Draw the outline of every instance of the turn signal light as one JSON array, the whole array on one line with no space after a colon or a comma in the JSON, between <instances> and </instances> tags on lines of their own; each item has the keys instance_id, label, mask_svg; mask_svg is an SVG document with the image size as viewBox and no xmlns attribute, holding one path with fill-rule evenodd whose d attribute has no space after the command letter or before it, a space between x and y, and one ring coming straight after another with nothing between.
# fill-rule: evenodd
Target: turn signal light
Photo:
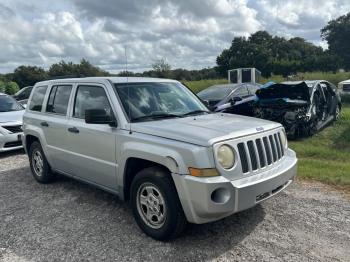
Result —
<instances>
[{"instance_id":1,"label":"turn signal light","mask_svg":"<svg viewBox=\"0 0 350 262\"><path fill-rule=\"evenodd\" d=\"M203 169L194 168L190 167L189 169L189 173L191 176L200 177L210 177L219 176L219 174L216 169L213 168Z\"/></svg>"}]
</instances>

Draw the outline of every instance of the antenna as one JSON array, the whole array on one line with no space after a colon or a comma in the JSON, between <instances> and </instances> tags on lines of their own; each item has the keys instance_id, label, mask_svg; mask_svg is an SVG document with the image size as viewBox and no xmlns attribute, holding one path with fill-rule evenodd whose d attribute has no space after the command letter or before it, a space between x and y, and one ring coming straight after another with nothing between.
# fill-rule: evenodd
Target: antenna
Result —
<instances>
[{"instance_id":1,"label":"antenna","mask_svg":"<svg viewBox=\"0 0 350 262\"><path fill-rule=\"evenodd\" d=\"M124 46L125 52L125 72L127 80L127 84L128 82L128 66L127 53L127 49L126 45ZM129 104L128 109L128 116L130 120L129 127L129 134L132 134L131 125L131 109ZM128 84L127 86L128 98L127 98L130 104L130 88Z\"/></svg>"},{"instance_id":2,"label":"antenna","mask_svg":"<svg viewBox=\"0 0 350 262\"><path fill-rule=\"evenodd\" d=\"M127 52L127 46L126 45L124 46L125 52L125 72L127 79L127 83L128 81L128 67Z\"/></svg>"}]
</instances>

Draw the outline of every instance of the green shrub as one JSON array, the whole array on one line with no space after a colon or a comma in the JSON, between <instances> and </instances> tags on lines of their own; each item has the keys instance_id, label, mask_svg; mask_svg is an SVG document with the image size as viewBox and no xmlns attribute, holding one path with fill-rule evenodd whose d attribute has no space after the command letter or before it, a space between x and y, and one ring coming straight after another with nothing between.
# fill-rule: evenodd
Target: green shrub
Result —
<instances>
[{"instance_id":1,"label":"green shrub","mask_svg":"<svg viewBox=\"0 0 350 262\"><path fill-rule=\"evenodd\" d=\"M5 83L2 81L0 81L0 93L5 93L6 87Z\"/></svg>"},{"instance_id":2,"label":"green shrub","mask_svg":"<svg viewBox=\"0 0 350 262\"><path fill-rule=\"evenodd\" d=\"M19 87L17 83L12 81L11 82L7 82L5 85L5 92L10 95L12 95L19 91L20 88Z\"/></svg>"}]
</instances>

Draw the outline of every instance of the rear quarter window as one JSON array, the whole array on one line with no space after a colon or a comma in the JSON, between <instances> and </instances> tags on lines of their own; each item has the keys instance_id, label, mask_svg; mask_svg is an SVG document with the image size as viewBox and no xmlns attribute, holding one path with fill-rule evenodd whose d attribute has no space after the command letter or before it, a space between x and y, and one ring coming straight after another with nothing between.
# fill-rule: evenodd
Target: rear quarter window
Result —
<instances>
[{"instance_id":1,"label":"rear quarter window","mask_svg":"<svg viewBox=\"0 0 350 262\"><path fill-rule=\"evenodd\" d=\"M46 92L48 87L46 86L38 86L33 90L33 94L29 104L29 110L34 111L38 111L39 113L42 109L42 107Z\"/></svg>"}]
</instances>

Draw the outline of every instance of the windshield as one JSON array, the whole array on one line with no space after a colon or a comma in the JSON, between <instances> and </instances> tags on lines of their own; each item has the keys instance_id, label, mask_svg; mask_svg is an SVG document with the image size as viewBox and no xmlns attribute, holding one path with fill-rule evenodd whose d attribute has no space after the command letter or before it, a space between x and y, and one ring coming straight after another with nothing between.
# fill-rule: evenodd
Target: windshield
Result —
<instances>
[{"instance_id":1,"label":"windshield","mask_svg":"<svg viewBox=\"0 0 350 262\"><path fill-rule=\"evenodd\" d=\"M167 82L162 83L154 82L145 83L129 83L115 84L115 87L120 98L125 111L131 121L134 122L142 120L152 120L170 117L184 117L193 114L200 114L209 112L205 105L190 91L186 87L179 83Z\"/></svg>"},{"instance_id":2,"label":"windshield","mask_svg":"<svg viewBox=\"0 0 350 262\"><path fill-rule=\"evenodd\" d=\"M0 95L0 112L4 112L15 111L23 110L24 109L22 105L19 104L16 100L9 96L4 95Z\"/></svg>"},{"instance_id":3,"label":"windshield","mask_svg":"<svg viewBox=\"0 0 350 262\"><path fill-rule=\"evenodd\" d=\"M238 86L235 85L215 85L203 90L197 94L202 100L213 101L219 101L223 99L229 95L232 91L234 89Z\"/></svg>"}]
</instances>

